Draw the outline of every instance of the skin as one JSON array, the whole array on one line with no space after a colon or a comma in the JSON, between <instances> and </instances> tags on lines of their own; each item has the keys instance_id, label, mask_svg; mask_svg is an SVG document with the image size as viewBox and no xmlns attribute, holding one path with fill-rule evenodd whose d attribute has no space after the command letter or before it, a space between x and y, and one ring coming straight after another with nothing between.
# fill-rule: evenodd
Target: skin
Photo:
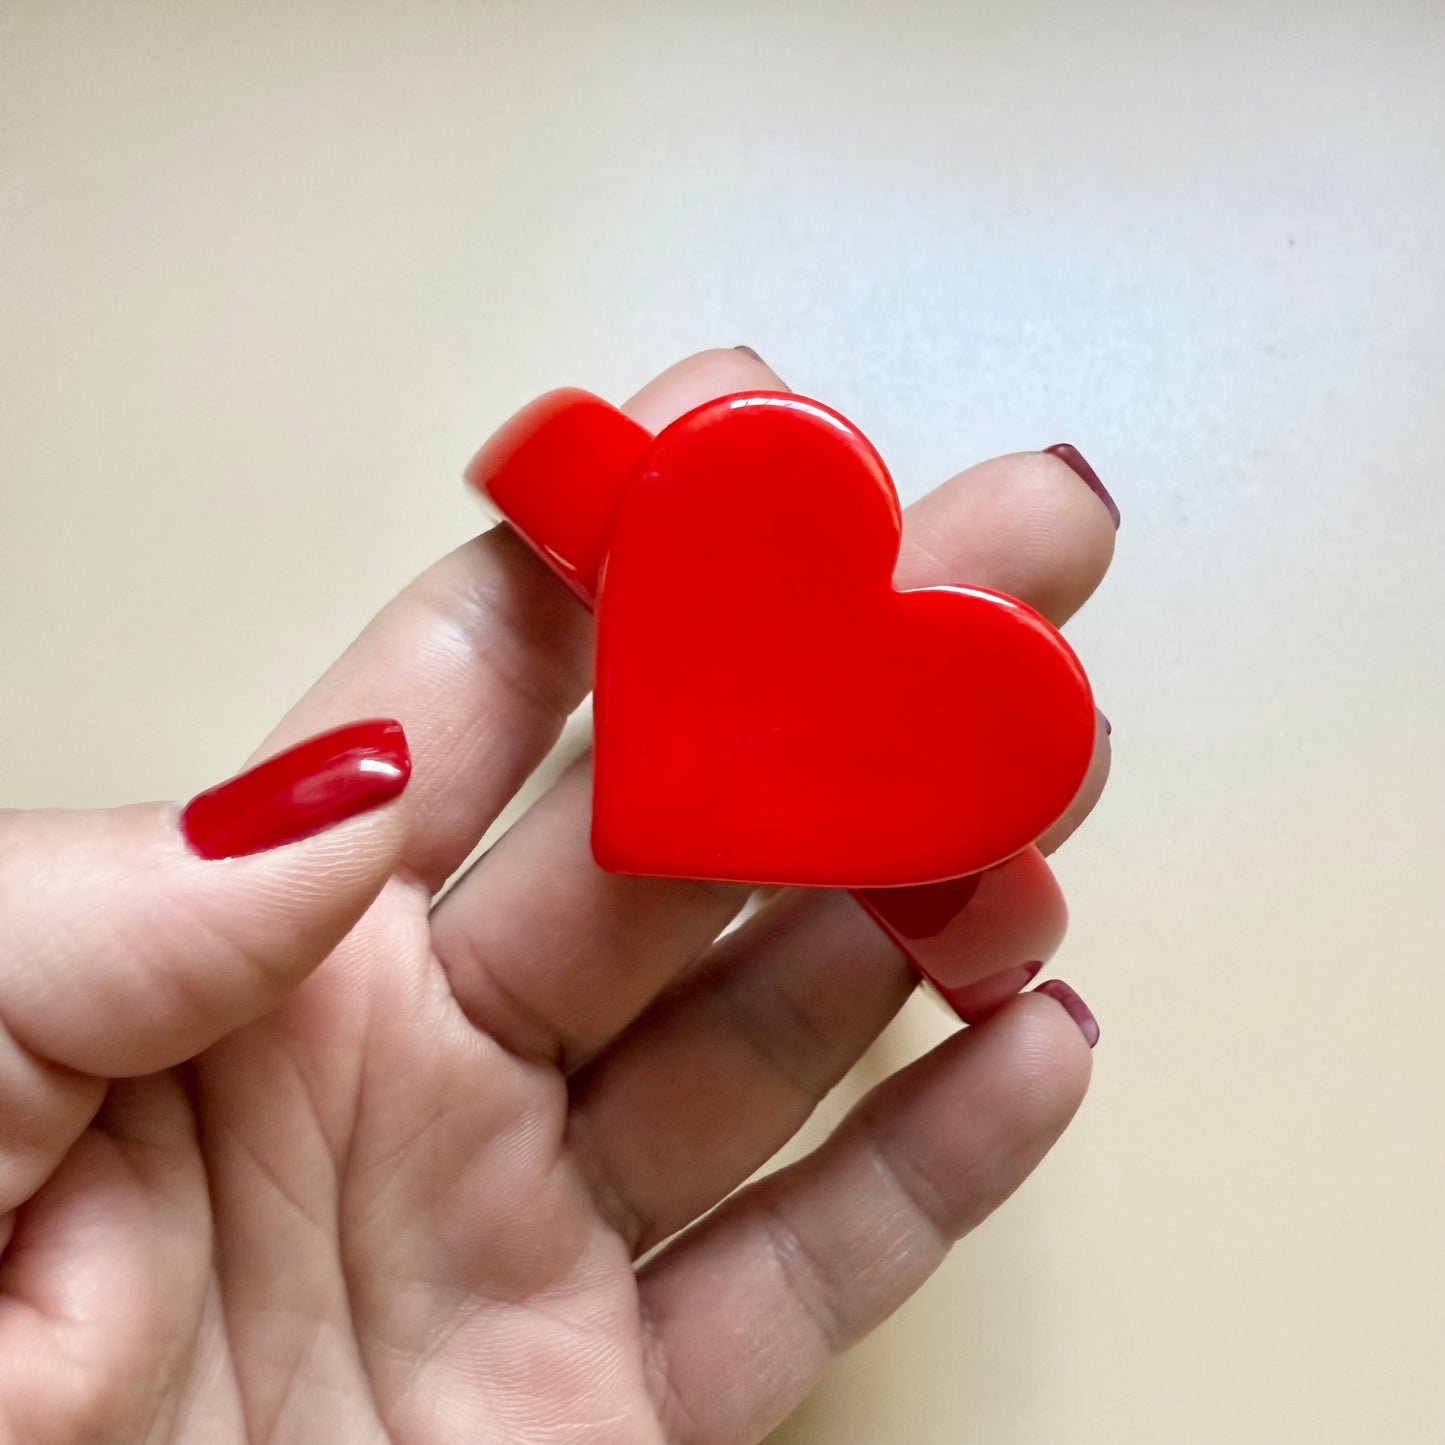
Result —
<instances>
[{"instance_id":1,"label":"skin","mask_svg":"<svg viewBox=\"0 0 1445 1445\"><path fill-rule=\"evenodd\" d=\"M722 943L716 938L747 897L739 888L606 876L588 856L586 764L573 767L438 904L437 893L547 751L589 686L590 618L506 529L495 529L437 563L389 606L267 740L258 757L352 718L392 714L406 721L416 771L398 801L311 839L252 857L205 863L186 851L172 806L0 815L0 1442L54 1442L588 1442L756 1442L801 1398L830 1359L900 1306L959 1238L1007 1198L1050 1148L1084 1097L1091 1055L1070 1016L1046 995L1023 995L880 1085L814 1155L739 1191L873 1039L914 986L903 960L843 894L778 894ZM1015 592L1062 623L1103 580L1115 534L1102 505L1062 462L1031 452L964 471L909 511L898 579L907 586L963 578ZM650 384L627 408L653 429L711 395L781 383L755 358L723 350L691 357ZM1059 844L1093 805L1108 767L1103 732L1088 783L1048 841Z\"/></svg>"}]
</instances>

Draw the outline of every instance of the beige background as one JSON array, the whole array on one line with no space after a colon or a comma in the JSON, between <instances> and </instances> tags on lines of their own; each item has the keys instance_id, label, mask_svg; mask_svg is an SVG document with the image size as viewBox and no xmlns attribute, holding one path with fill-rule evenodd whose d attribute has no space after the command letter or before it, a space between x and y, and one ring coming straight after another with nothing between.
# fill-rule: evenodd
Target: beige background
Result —
<instances>
[{"instance_id":1,"label":"beige background","mask_svg":"<svg viewBox=\"0 0 1445 1445\"><path fill-rule=\"evenodd\" d=\"M4 3L0 5L0 798L15 805L183 795L228 771L388 593L478 525L458 469L487 429L535 391L572 381L618 397L688 349L747 341L792 382L849 412L879 444L909 497L973 458L1071 438L1106 477L1125 513L1114 577L1071 629L1115 726L1115 776L1104 806L1059 862L1076 922L1059 964L1103 1020L1094 1091L1073 1131L1026 1189L775 1438L841 1444L1085 1445L1227 1441L1415 1445L1445 1440L1445 887L1445 181L1445 9L1440 0L794 4ZM917 1000L867 1068L902 1058L941 1033L941 1015Z\"/></svg>"}]
</instances>

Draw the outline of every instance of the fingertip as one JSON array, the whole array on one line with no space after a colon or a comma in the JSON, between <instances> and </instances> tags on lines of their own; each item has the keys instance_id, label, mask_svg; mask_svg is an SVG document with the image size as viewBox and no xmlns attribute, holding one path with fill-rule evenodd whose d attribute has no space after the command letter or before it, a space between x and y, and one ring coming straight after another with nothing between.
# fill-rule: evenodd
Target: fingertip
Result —
<instances>
[{"instance_id":1,"label":"fingertip","mask_svg":"<svg viewBox=\"0 0 1445 1445\"><path fill-rule=\"evenodd\" d=\"M1105 507L1116 533L1122 520L1120 510L1108 489L1087 459L1071 443L1060 443L1044 449L1045 453L1056 457L1065 462Z\"/></svg>"},{"instance_id":2,"label":"fingertip","mask_svg":"<svg viewBox=\"0 0 1445 1445\"><path fill-rule=\"evenodd\" d=\"M1100 1027L1092 1011L1077 992L1061 979L1053 979L1037 986L1035 992L1054 999L1077 1027L1085 1042L1092 1051L1100 1039Z\"/></svg>"},{"instance_id":3,"label":"fingertip","mask_svg":"<svg viewBox=\"0 0 1445 1445\"><path fill-rule=\"evenodd\" d=\"M897 578L901 586L929 585L945 580L982 584L1020 598L1060 626L1085 603L1106 575L1113 556L1115 532L1107 510L1062 459L1042 452L1024 452L989 459L958 474L907 509Z\"/></svg>"},{"instance_id":4,"label":"fingertip","mask_svg":"<svg viewBox=\"0 0 1445 1445\"><path fill-rule=\"evenodd\" d=\"M1046 486L1053 502L1061 535L1068 535L1077 584L1087 587L1081 594L1068 597L1068 616L1078 610L1102 581L1111 566L1117 543L1118 511L1112 500L1101 488L1097 491L1087 483L1080 485L1082 473L1056 449L1032 455L1042 486Z\"/></svg>"},{"instance_id":5,"label":"fingertip","mask_svg":"<svg viewBox=\"0 0 1445 1445\"><path fill-rule=\"evenodd\" d=\"M754 353L740 347L718 347L697 352L672 365L639 390L622 408L633 419L654 432L659 431L683 414L708 401L734 392L789 389L771 368Z\"/></svg>"},{"instance_id":6,"label":"fingertip","mask_svg":"<svg viewBox=\"0 0 1445 1445\"><path fill-rule=\"evenodd\" d=\"M1039 1132L1052 1138L1062 1133L1077 1112L1087 1092L1092 1072L1092 1048L1081 1026L1047 983L1013 998L986 1021L968 1032L990 1032L1001 1055L1000 1075L1021 1112L1028 1115Z\"/></svg>"},{"instance_id":7,"label":"fingertip","mask_svg":"<svg viewBox=\"0 0 1445 1445\"><path fill-rule=\"evenodd\" d=\"M769 366L766 360L752 347L745 345L737 345L733 349L744 354L765 367ZM771 373L783 389L789 391L793 390L769 367Z\"/></svg>"}]
</instances>

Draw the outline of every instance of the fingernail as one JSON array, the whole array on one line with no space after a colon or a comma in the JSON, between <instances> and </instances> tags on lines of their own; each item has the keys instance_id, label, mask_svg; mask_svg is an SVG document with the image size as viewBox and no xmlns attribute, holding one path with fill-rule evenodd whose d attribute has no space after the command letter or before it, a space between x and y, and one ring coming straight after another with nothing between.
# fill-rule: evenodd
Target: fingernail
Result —
<instances>
[{"instance_id":1,"label":"fingernail","mask_svg":"<svg viewBox=\"0 0 1445 1445\"><path fill-rule=\"evenodd\" d=\"M1047 995L1059 1003L1078 1026L1086 1042L1092 1050L1100 1039L1100 1030L1097 1020L1085 1002L1067 983L1057 979L1052 979L1034 989L1034 993Z\"/></svg>"},{"instance_id":2,"label":"fingernail","mask_svg":"<svg viewBox=\"0 0 1445 1445\"><path fill-rule=\"evenodd\" d=\"M411 771L410 755L402 726L392 719L364 720L315 736L194 797L181 812L181 830L192 850L206 860L254 854L304 839L392 800L405 788Z\"/></svg>"},{"instance_id":3,"label":"fingernail","mask_svg":"<svg viewBox=\"0 0 1445 1445\"><path fill-rule=\"evenodd\" d=\"M1045 452L1057 457L1068 465L1103 502L1117 531L1120 524L1120 512L1114 500L1101 480L1088 462L1074 446L1066 443L1044 448Z\"/></svg>"},{"instance_id":4,"label":"fingernail","mask_svg":"<svg viewBox=\"0 0 1445 1445\"><path fill-rule=\"evenodd\" d=\"M747 345L737 345L733 349L740 351L766 367L770 366L757 351ZM779 376L778 381L784 389L791 390Z\"/></svg>"},{"instance_id":5,"label":"fingernail","mask_svg":"<svg viewBox=\"0 0 1445 1445\"><path fill-rule=\"evenodd\" d=\"M1106 715L1099 711L1099 716L1107 737L1112 735L1112 726L1110 721Z\"/></svg>"},{"instance_id":6,"label":"fingernail","mask_svg":"<svg viewBox=\"0 0 1445 1445\"><path fill-rule=\"evenodd\" d=\"M1001 970L977 981L958 987L936 986L940 995L962 1022L972 1025L982 1022L1024 989L1043 968L1043 962L1034 961Z\"/></svg>"}]
</instances>

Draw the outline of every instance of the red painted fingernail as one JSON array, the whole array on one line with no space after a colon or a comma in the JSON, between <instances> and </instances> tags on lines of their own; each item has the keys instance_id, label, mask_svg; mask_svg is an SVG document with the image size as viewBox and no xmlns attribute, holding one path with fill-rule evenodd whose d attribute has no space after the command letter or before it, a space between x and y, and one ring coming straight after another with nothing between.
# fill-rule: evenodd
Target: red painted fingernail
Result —
<instances>
[{"instance_id":1,"label":"red painted fingernail","mask_svg":"<svg viewBox=\"0 0 1445 1445\"><path fill-rule=\"evenodd\" d=\"M196 796L181 812L181 830L192 850L203 858L215 859L249 855L304 839L392 800L404 789L411 772L410 756L402 726L394 720L380 719L358 722L315 736Z\"/></svg>"},{"instance_id":2,"label":"red painted fingernail","mask_svg":"<svg viewBox=\"0 0 1445 1445\"><path fill-rule=\"evenodd\" d=\"M1112 735L1112 726L1110 721L1107 716L1100 711L1099 716L1107 737Z\"/></svg>"},{"instance_id":3,"label":"red painted fingernail","mask_svg":"<svg viewBox=\"0 0 1445 1445\"><path fill-rule=\"evenodd\" d=\"M1095 1016L1077 992L1061 980L1053 979L1035 988L1032 992L1049 996L1060 1004L1079 1028L1091 1050L1099 1041L1100 1029Z\"/></svg>"},{"instance_id":4,"label":"red painted fingernail","mask_svg":"<svg viewBox=\"0 0 1445 1445\"><path fill-rule=\"evenodd\" d=\"M1076 448L1069 444L1064 443L1044 448L1045 452L1061 459L1082 479L1104 504L1117 531L1120 524L1120 514L1119 509L1106 487L1088 462Z\"/></svg>"}]
</instances>

